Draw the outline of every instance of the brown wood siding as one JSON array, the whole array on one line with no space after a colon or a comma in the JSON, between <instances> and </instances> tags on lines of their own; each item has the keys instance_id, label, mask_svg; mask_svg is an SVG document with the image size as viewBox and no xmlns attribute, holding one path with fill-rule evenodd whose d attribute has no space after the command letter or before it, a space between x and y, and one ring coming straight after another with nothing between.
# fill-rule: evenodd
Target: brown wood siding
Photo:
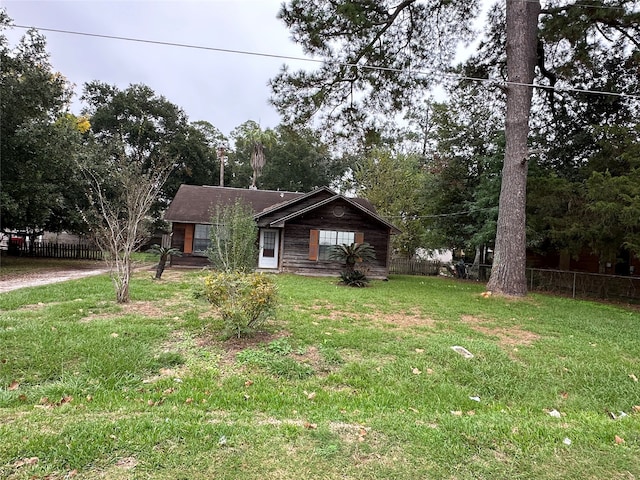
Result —
<instances>
[{"instance_id":1,"label":"brown wood siding","mask_svg":"<svg viewBox=\"0 0 640 480\"><path fill-rule=\"evenodd\" d=\"M172 230L171 243L171 247L179 250L184 253L185 228L185 224L179 223L173 223Z\"/></svg>"},{"instance_id":2,"label":"brown wood siding","mask_svg":"<svg viewBox=\"0 0 640 480\"><path fill-rule=\"evenodd\" d=\"M337 217L333 214L334 203L332 203L287 223L284 234L282 264L282 271L310 275L339 275L343 267L341 263L337 261L310 260L310 241L311 231L319 229L362 232L364 241L372 245L376 254L376 260L367 263L368 275L372 278L386 278L388 274L389 242L390 232L386 226L376 224L367 216L345 203L344 215Z\"/></svg>"}]
</instances>

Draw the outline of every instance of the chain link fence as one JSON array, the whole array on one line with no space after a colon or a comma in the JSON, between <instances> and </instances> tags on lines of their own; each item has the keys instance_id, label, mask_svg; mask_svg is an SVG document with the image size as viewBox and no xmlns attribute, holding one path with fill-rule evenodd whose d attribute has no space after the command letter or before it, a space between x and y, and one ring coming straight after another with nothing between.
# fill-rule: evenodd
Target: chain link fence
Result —
<instances>
[{"instance_id":1,"label":"chain link fence","mask_svg":"<svg viewBox=\"0 0 640 480\"><path fill-rule=\"evenodd\" d=\"M640 276L624 276L546 269L526 268L527 284L529 291L549 292L574 298L593 298L632 302L640 302ZM423 275L439 275L444 273L449 276L455 276L455 268L451 265L444 265L439 262L431 260L420 260L392 259L390 266L390 274ZM480 282L487 282L491 273L491 265L467 265L468 278Z\"/></svg>"}]
</instances>

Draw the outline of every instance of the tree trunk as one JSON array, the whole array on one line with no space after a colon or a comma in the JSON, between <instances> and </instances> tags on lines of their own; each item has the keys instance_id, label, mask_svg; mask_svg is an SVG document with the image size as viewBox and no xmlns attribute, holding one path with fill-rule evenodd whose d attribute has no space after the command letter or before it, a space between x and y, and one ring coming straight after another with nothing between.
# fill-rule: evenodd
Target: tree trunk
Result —
<instances>
[{"instance_id":1,"label":"tree trunk","mask_svg":"<svg viewBox=\"0 0 640 480\"><path fill-rule=\"evenodd\" d=\"M161 277L165 268L167 259L167 257L162 255L161 254L158 264L156 268L156 273L155 278L157 279L161 279Z\"/></svg>"},{"instance_id":2,"label":"tree trunk","mask_svg":"<svg viewBox=\"0 0 640 480\"><path fill-rule=\"evenodd\" d=\"M111 268L111 276L115 287L117 303L128 303L130 299L129 292L129 286L131 274L131 267L130 254L125 254L115 258L115 262Z\"/></svg>"},{"instance_id":3,"label":"tree trunk","mask_svg":"<svg viewBox=\"0 0 640 480\"><path fill-rule=\"evenodd\" d=\"M495 250L493 266L487 289L496 293L511 296L525 296L527 291L526 278L526 189L528 162L528 140L532 93L532 87L528 86L533 82L536 56L538 16L540 12L540 3L536 0L507 0L506 7L507 39L507 69L508 77L506 115L506 149L503 167Z\"/></svg>"}]
</instances>

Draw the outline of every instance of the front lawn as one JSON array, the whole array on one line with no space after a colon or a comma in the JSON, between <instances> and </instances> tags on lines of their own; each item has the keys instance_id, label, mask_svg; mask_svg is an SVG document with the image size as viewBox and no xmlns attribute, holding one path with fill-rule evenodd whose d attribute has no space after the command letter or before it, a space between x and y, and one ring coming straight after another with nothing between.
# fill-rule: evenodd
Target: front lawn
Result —
<instances>
[{"instance_id":1,"label":"front lawn","mask_svg":"<svg viewBox=\"0 0 640 480\"><path fill-rule=\"evenodd\" d=\"M209 305L192 295L200 273L167 270L162 281L152 281L150 271L136 272L131 288L132 304L117 306L108 275L0 294L0 478L15 479L390 479L564 479L640 479L640 314L637 309L533 294L521 301L482 296L482 285L439 278L398 276L361 290L337 286L336 279L277 276L281 304L277 319L252 339L222 341L222 325ZM459 345L474 355L469 359L452 349Z\"/></svg>"}]
</instances>

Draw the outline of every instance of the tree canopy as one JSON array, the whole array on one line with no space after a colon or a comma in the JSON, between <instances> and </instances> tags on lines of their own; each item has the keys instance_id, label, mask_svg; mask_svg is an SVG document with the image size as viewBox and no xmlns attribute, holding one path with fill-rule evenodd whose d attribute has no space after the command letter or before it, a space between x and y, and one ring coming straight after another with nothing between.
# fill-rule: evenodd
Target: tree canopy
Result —
<instances>
[{"instance_id":1,"label":"tree canopy","mask_svg":"<svg viewBox=\"0 0 640 480\"><path fill-rule=\"evenodd\" d=\"M75 207L81 196L79 178L73 162L84 132L88 126L85 119L77 118L67 112L72 89L64 77L52 69L46 49L45 38L33 29L28 31L14 48L10 46L4 32L11 20L0 9L0 63L2 67L0 75L0 139L0 177L3 185L0 191L0 221L2 232L18 231L33 237L47 230L57 232L65 229L81 229L81 220Z\"/></svg>"},{"instance_id":2,"label":"tree canopy","mask_svg":"<svg viewBox=\"0 0 640 480\"><path fill-rule=\"evenodd\" d=\"M306 53L323 61L317 70L292 72L286 67L270 82L273 91L272 102L283 115L285 122L308 122L312 116L318 117L323 127L343 136L352 136L356 134L360 137L386 123L387 117L407 109L426 94L427 90L449 65L454 57L458 43L472 39L472 20L478 13L478 0L428 0L424 1L408 0L397 2L386 0L334 2L326 0L292 0L282 6L279 16L290 30L292 39L301 45Z\"/></svg>"}]
</instances>

